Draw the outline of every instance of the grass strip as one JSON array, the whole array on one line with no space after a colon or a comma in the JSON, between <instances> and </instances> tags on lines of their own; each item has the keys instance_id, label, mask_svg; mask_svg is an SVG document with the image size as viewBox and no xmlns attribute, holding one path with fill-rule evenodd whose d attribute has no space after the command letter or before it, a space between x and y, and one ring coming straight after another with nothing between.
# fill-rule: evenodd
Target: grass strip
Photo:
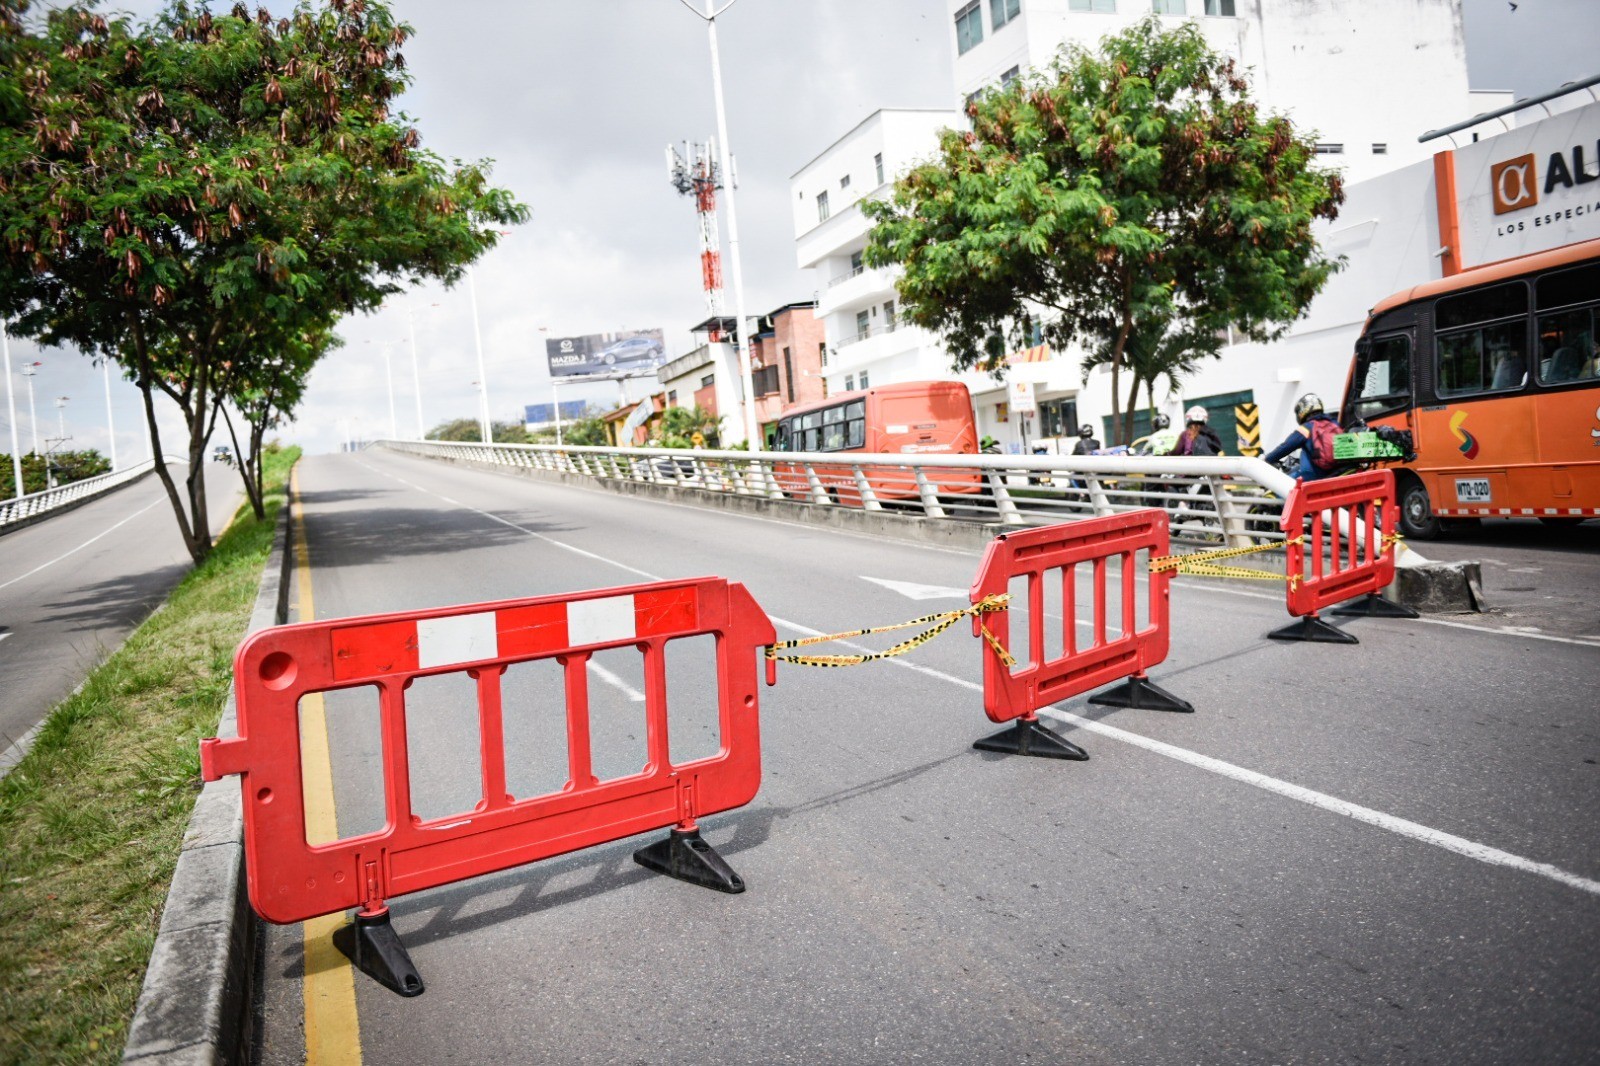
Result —
<instances>
[{"instance_id":1,"label":"grass strip","mask_svg":"<svg viewBox=\"0 0 1600 1066\"><path fill-rule=\"evenodd\" d=\"M198 741L213 734L226 701L235 647L245 634L298 447L265 456L266 518L257 522L246 504L203 564L187 575L169 597L46 721L28 755L0 783L0 989L0 1063L115 1063L121 1056L185 830L201 784Z\"/></svg>"}]
</instances>

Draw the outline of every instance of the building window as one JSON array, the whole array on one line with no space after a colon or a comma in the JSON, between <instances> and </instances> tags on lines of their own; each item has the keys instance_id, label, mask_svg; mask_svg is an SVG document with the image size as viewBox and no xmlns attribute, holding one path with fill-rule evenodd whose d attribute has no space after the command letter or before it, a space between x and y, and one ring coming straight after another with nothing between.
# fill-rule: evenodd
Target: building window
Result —
<instances>
[{"instance_id":1,"label":"building window","mask_svg":"<svg viewBox=\"0 0 1600 1066\"><path fill-rule=\"evenodd\" d=\"M993 31L997 31L1020 14L1020 0L990 0L991 22Z\"/></svg>"},{"instance_id":2,"label":"building window","mask_svg":"<svg viewBox=\"0 0 1600 1066\"><path fill-rule=\"evenodd\" d=\"M1002 89L1009 89L1020 77L1020 66L1012 66L1001 75L1000 84Z\"/></svg>"},{"instance_id":3,"label":"building window","mask_svg":"<svg viewBox=\"0 0 1600 1066\"><path fill-rule=\"evenodd\" d=\"M1204 13L1209 16L1235 17L1235 0L1204 0Z\"/></svg>"},{"instance_id":4,"label":"building window","mask_svg":"<svg viewBox=\"0 0 1600 1066\"><path fill-rule=\"evenodd\" d=\"M1326 142L1320 142L1315 145L1314 150L1316 154L1323 155L1335 155L1344 153L1344 146L1342 143Z\"/></svg>"},{"instance_id":5,"label":"building window","mask_svg":"<svg viewBox=\"0 0 1600 1066\"><path fill-rule=\"evenodd\" d=\"M851 181L850 176L847 174L840 178L840 188L845 189L849 187Z\"/></svg>"},{"instance_id":6,"label":"building window","mask_svg":"<svg viewBox=\"0 0 1600 1066\"><path fill-rule=\"evenodd\" d=\"M1386 143L1378 142L1374 142L1371 147L1372 154L1377 155L1386 155L1388 152L1388 147Z\"/></svg>"},{"instance_id":7,"label":"building window","mask_svg":"<svg viewBox=\"0 0 1600 1066\"><path fill-rule=\"evenodd\" d=\"M714 375L707 375L701 379L700 386L702 389L712 387L714 383Z\"/></svg>"},{"instance_id":8,"label":"building window","mask_svg":"<svg viewBox=\"0 0 1600 1066\"><path fill-rule=\"evenodd\" d=\"M850 271L852 275L860 272L863 268L863 250L858 250L850 253Z\"/></svg>"},{"instance_id":9,"label":"building window","mask_svg":"<svg viewBox=\"0 0 1600 1066\"><path fill-rule=\"evenodd\" d=\"M858 384L858 388L862 390L869 388L868 372L864 370L859 374Z\"/></svg>"},{"instance_id":10,"label":"building window","mask_svg":"<svg viewBox=\"0 0 1600 1066\"><path fill-rule=\"evenodd\" d=\"M795 403L794 375L791 354L789 347L784 347L782 351L784 376L788 403Z\"/></svg>"},{"instance_id":11,"label":"building window","mask_svg":"<svg viewBox=\"0 0 1600 1066\"><path fill-rule=\"evenodd\" d=\"M759 398L774 395L779 392L778 367L774 365L752 369L752 384L755 395Z\"/></svg>"},{"instance_id":12,"label":"building window","mask_svg":"<svg viewBox=\"0 0 1600 1066\"><path fill-rule=\"evenodd\" d=\"M825 367L829 364L828 349L826 342L819 342L819 349L818 358L820 367Z\"/></svg>"},{"instance_id":13,"label":"building window","mask_svg":"<svg viewBox=\"0 0 1600 1066\"><path fill-rule=\"evenodd\" d=\"M885 322L885 331L892 331L896 326L896 308L894 300L888 300L882 306Z\"/></svg>"},{"instance_id":14,"label":"building window","mask_svg":"<svg viewBox=\"0 0 1600 1066\"><path fill-rule=\"evenodd\" d=\"M869 330L869 313L866 309L856 312L856 339L861 339L867 337Z\"/></svg>"},{"instance_id":15,"label":"building window","mask_svg":"<svg viewBox=\"0 0 1600 1066\"><path fill-rule=\"evenodd\" d=\"M1186 0L1152 0L1152 9L1155 14L1182 16L1186 16Z\"/></svg>"},{"instance_id":16,"label":"building window","mask_svg":"<svg viewBox=\"0 0 1600 1066\"><path fill-rule=\"evenodd\" d=\"M846 375L844 382L844 390L847 392L854 391L854 375Z\"/></svg>"},{"instance_id":17,"label":"building window","mask_svg":"<svg viewBox=\"0 0 1600 1066\"><path fill-rule=\"evenodd\" d=\"M676 406L677 400L677 394L676 390L669 390L667 394L666 405L670 407Z\"/></svg>"},{"instance_id":18,"label":"building window","mask_svg":"<svg viewBox=\"0 0 1600 1066\"><path fill-rule=\"evenodd\" d=\"M983 98L983 90L979 89L969 94L965 98L965 106L969 109L978 103Z\"/></svg>"},{"instance_id":19,"label":"building window","mask_svg":"<svg viewBox=\"0 0 1600 1066\"><path fill-rule=\"evenodd\" d=\"M1115 0L1069 0L1069 10L1082 12L1105 13L1116 13Z\"/></svg>"},{"instance_id":20,"label":"building window","mask_svg":"<svg viewBox=\"0 0 1600 1066\"><path fill-rule=\"evenodd\" d=\"M819 222L827 220L830 216L828 193L825 191L818 194L816 198L818 217Z\"/></svg>"},{"instance_id":21,"label":"building window","mask_svg":"<svg viewBox=\"0 0 1600 1066\"><path fill-rule=\"evenodd\" d=\"M982 18L978 0L973 0L957 12L955 20L958 48L958 54L964 54L983 40Z\"/></svg>"},{"instance_id":22,"label":"building window","mask_svg":"<svg viewBox=\"0 0 1600 1066\"><path fill-rule=\"evenodd\" d=\"M883 161L883 157L881 153L877 153L874 157L874 165L876 174L877 184L882 185L885 181L885 175Z\"/></svg>"}]
</instances>

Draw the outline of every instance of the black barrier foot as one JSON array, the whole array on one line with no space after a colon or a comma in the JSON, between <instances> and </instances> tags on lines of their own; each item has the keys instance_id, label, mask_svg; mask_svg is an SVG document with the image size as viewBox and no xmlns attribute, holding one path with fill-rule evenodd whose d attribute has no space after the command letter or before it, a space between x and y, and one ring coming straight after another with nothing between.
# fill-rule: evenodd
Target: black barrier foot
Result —
<instances>
[{"instance_id":1,"label":"black barrier foot","mask_svg":"<svg viewBox=\"0 0 1600 1066\"><path fill-rule=\"evenodd\" d=\"M1276 640L1352 644L1358 644L1359 640L1355 636L1337 628L1315 616L1304 616L1295 623L1267 633L1268 638Z\"/></svg>"},{"instance_id":2,"label":"black barrier foot","mask_svg":"<svg viewBox=\"0 0 1600 1066\"><path fill-rule=\"evenodd\" d=\"M389 989L405 997L414 997L423 994L424 985L403 944L392 926L389 911L369 916L358 913L353 923L336 931L333 938L336 947L362 971Z\"/></svg>"},{"instance_id":3,"label":"black barrier foot","mask_svg":"<svg viewBox=\"0 0 1600 1066\"><path fill-rule=\"evenodd\" d=\"M1091 704L1114 707L1182 713L1195 713L1192 704L1169 693L1153 683L1146 677L1135 675L1122 684L1093 695L1087 700Z\"/></svg>"},{"instance_id":4,"label":"black barrier foot","mask_svg":"<svg viewBox=\"0 0 1600 1066\"><path fill-rule=\"evenodd\" d=\"M1018 719L1013 726L974 742L973 749L1026 756L1082 761L1090 757L1085 750L1048 730L1036 719Z\"/></svg>"},{"instance_id":5,"label":"black barrier foot","mask_svg":"<svg viewBox=\"0 0 1600 1066\"><path fill-rule=\"evenodd\" d=\"M673 829L667 839L634 852L634 861L652 870L683 881L729 893L743 893L746 885L713 847L702 840L699 831Z\"/></svg>"},{"instance_id":6,"label":"black barrier foot","mask_svg":"<svg viewBox=\"0 0 1600 1066\"><path fill-rule=\"evenodd\" d=\"M1413 609L1386 599L1374 593L1370 593L1363 598L1340 605L1330 610L1330 614L1345 616L1354 616L1400 618L1419 618L1419 613Z\"/></svg>"}]
</instances>

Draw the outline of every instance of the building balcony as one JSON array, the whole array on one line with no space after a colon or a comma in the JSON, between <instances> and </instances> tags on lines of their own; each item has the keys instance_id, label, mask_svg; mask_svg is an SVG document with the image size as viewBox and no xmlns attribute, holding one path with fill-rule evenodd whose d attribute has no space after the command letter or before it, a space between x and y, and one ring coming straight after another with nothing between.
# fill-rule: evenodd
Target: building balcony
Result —
<instances>
[{"instance_id":1,"label":"building balcony","mask_svg":"<svg viewBox=\"0 0 1600 1066\"><path fill-rule=\"evenodd\" d=\"M860 210L859 200L841 205L828 219L820 221L807 230L799 234L796 240L797 262L802 269L812 269L824 258L863 246L872 224Z\"/></svg>"},{"instance_id":2,"label":"building balcony","mask_svg":"<svg viewBox=\"0 0 1600 1066\"><path fill-rule=\"evenodd\" d=\"M842 312L851 312L898 298L894 286L894 271L889 268L862 267L838 276L817 297L816 316L822 318Z\"/></svg>"}]
</instances>

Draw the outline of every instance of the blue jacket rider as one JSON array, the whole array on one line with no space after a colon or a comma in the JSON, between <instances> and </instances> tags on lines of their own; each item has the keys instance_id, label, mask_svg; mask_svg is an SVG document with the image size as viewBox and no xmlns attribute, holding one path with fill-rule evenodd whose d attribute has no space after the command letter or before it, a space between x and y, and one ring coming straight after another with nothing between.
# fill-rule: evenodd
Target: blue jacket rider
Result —
<instances>
[{"instance_id":1,"label":"blue jacket rider","mask_svg":"<svg viewBox=\"0 0 1600 1066\"><path fill-rule=\"evenodd\" d=\"M1325 470L1318 469L1313 463L1310 443L1313 423L1317 421L1332 422L1337 430L1337 419L1325 412L1320 398L1315 394L1307 393L1296 401L1294 412L1298 426L1281 444L1265 456L1265 461L1274 465L1298 449L1301 453L1296 474L1298 480L1311 481L1333 476L1338 473L1337 468Z\"/></svg>"}]
</instances>

